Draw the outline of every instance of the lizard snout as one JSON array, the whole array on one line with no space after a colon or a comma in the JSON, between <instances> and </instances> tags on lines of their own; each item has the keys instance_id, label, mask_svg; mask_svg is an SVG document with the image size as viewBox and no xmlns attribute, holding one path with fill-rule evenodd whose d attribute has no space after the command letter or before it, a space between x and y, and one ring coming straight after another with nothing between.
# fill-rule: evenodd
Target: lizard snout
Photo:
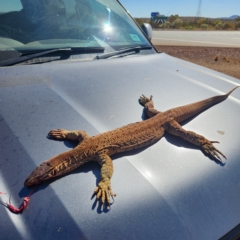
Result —
<instances>
[{"instance_id":1,"label":"lizard snout","mask_svg":"<svg viewBox=\"0 0 240 240\"><path fill-rule=\"evenodd\" d=\"M46 180L50 178L49 173L49 172L54 168L47 163L48 162L43 162L41 165L34 169L32 173L28 176L24 183L25 186L30 186L35 185L40 183L41 181Z\"/></svg>"}]
</instances>

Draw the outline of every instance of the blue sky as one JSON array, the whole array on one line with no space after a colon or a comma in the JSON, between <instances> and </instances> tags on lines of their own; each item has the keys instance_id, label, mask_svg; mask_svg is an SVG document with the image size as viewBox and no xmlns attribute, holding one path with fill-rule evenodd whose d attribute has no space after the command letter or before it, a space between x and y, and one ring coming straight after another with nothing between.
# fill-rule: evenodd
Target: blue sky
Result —
<instances>
[{"instance_id":1,"label":"blue sky","mask_svg":"<svg viewBox=\"0 0 240 240\"><path fill-rule=\"evenodd\" d=\"M120 1L133 17L150 17L150 12L160 12L160 14L168 15L177 14L181 16L195 16L198 8L199 0L120 0ZM234 15L240 15L240 0L202 0L201 16L206 17L211 17L215 18L220 17L228 17Z\"/></svg>"},{"instance_id":2,"label":"blue sky","mask_svg":"<svg viewBox=\"0 0 240 240\"><path fill-rule=\"evenodd\" d=\"M173 14L177 14L181 16L195 16L198 8L199 0L120 0L120 1L133 17L150 17L151 12L160 12L160 13L168 16ZM220 17L229 17L233 15L240 15L240 0L202 0L201 15L203 17L211 17L215 18ZM5 4L5 8L7 9L3 9L8 11L6 3L9 1L11 5L19 6L17 10L21 9L20 0L5 0L0 0L0 8L3 3Z\"/></svg>"}]
</instances>

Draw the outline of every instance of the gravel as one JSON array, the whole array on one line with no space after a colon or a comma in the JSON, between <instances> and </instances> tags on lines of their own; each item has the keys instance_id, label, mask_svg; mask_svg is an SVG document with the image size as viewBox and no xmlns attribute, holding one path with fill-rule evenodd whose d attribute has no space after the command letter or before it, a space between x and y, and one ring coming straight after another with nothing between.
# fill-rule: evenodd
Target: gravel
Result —
<instances>
[{"instance_id":1,"label":"gravel","mask_svg":"<svg viewBox=\"0 0 240 240\"><path fill-rule=\"evenodd\" d=\"M203 66L231 76L236 78L240 80L240 48L231 48L209 47L199 47L177 46L155 46L159 52L164 52L169 55L191 62L198 64Z\"/></svg>"}]
</instances>

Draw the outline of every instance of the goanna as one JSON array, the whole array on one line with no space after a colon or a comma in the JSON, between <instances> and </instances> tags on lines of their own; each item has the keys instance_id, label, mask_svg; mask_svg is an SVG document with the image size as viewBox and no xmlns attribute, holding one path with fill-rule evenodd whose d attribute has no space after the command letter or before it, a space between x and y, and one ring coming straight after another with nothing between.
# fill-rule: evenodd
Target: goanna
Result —
<instances>
[{"instance_id":1,"label":"goanna","mask_svg":"<svg viewBox=\"0 0 240 240\"><path fill-rule=\"evenodd\" d=\"M143 95L140 97L139 101L144 107L149 119L143 121L130 124L95 136L89 137L85 131L79 130L71 131L60 129L50 131L48 135L56 139L66 139L79 141L77 147L67 152L62 153L44 162L34 170L26 180L24 185L29 186L37 184L41 182L64 174L75 169L86 162L93 161L98 161L101 166L100 181L94 191L98 200L100 197L103 204L106 201L110 205L110 196L114 196L112 190L110 181L113 174L113 165L110 156L116 153L128 151L150 145L158 141L163 136L165 131L182 138L200 147L205 154L221 162L221 157L226 158L223 153L214 147L213 143L219 143L216 141L211 141L200 135L191 131L184 130L179 123L220 102L226 99L237 87L235 87L226 94L209 98L201 101L168 110L164 112L160 112L155 109L153 104L152 97L148 98Z\"/></svg>"}]
</instances>

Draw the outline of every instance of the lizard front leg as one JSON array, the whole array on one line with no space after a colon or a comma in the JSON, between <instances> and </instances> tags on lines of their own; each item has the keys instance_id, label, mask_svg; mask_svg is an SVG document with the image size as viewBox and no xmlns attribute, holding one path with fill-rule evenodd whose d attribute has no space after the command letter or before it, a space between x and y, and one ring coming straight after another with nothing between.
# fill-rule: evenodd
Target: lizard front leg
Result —
<instances>
[{"instance_id":1,"label":"lizard front leg","mask_svg":"<svg viewBox=\"0 0 240 240\"><path fill-rule=\"evenodd\" d=\"M187 131L182 128L182 127L177 121L173 120L164 125L165 130L172 134L180 137L200 147L204 153L210 156L219 161L222 161L220 156L224 157L226 159L225 155L220 151L216 148L214 147L213 143L220 143L216 141L210 141L203 136L200 135L191 131Z\"/></svg>"},{"instance_id":2,"label":"lizard front leg","mask_svg":"<svg viewBox=\"0 0 240 240\"><path fill-rule=\"evenodd\" d=\"M100 181L94 191L94 195L95 193L98 200L99 199L101 198L102 204L103 205L106 200L107 203L109 207L110 205L110 196L116 196L116 194L113 194L111 186L111 181L110 181L113 174L113 165L112 160L107 154L103 153L99 153L98 157L97 155L97 160L100 164L101 166Z\"/></svg>"},{"instance_id":3,"label":"lizard front leg","mask_svg":"<svg viewBox=\"0 0 240 240\"><path fill-rule=\"evenodd\" d=\"M147 98L144 94L143 96L143 93L141 97L140 95L139 102L142 106L144 106L146 112L149 118L153 117L154 116L159 113L161 112L155 109L154 108L154 104L152 100L152 97L154 96L150 96L150 98Z\"/></svg>"},{"instance_id":4,"label":"lizard front leg","mask_svg":"<svg viewBox=\"0 0 240 240\"><path fill-rule=\"evenodd\" d=\"M80 142L89 137L87 133L85 131L81 130L75 130L71 131L62 129L58 129L54 130L51 130L48 134L49 137L52 137L60 140L64 140L65 139L77 141L78 140Z\"/></svg>"}]
</instances>

